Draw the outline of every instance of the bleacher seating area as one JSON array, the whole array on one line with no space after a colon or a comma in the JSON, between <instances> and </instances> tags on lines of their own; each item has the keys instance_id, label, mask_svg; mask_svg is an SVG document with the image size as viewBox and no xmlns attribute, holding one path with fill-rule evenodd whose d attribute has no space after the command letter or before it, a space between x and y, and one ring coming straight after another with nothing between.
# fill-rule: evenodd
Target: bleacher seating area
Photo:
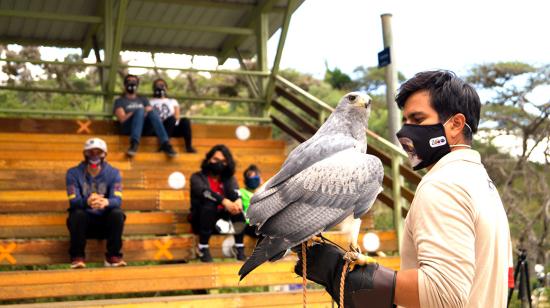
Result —
<instances>
[{"instance_id":1,"label":"bleacher seating area","mask_svg":"<svg viewBox=\"0 0 550 308\"><path fill-rule=\"evenodd\" d=\"M286 152L284 141L271 139L271 126L251 126L251 138L245 141L236 140L235 125L217 125L193 124L194 147L199 151L195 154L183 153L183 140L172 140L180 155L172 160L157 151L158 146L154 137L144 137L136 157L130 161L124 153L128 147L128 137L114 134L116 130L110 121L67 120L1 119L0 134L0 303L16 303L20 300L30 301L42 298L72 299L76 296L230 288L292 284L300 284L302 280L293 273L294 257L279 262L263 265L240 283L237 274L241 264L233 259L223 259L221 245L226 236L218 235L213 237L210 244L212 253L217 262L204 264L197 261L195 249L197 242L186 219L189 208L189 184L182 191L169 188L167 178L173 171L181 171L188 180L192 173L198 170L205 153L214 145L222 143L230 148L237 163L236 179L242 184L242 172L251 162L258 165L265 180L275 174L284 161ZM124 233L123 254L129 266L122 268L91 267L73 271L68 268L68 234L65 222L68 204L65 188L65 171L82 160L82 148L84 141L92 136L102 138L107 142L109 150L107 161L121 170L123 179L123 208L127 215ZM129 307L157 305L195 307L281 307L300 306L302 302L301 291L283 292L256 292L65 302L64 306ZM87 262L103 262L105 241L89 240L87 247ZM331 307L331 299L323 290L311 290L308 295L309 307ZM396 251L395 233L391 232L378 232L381 239L381 250ZM330 231L325 236L345 245L348 235L338 231ZM379 259L385 265L394 268L400 266L397 256ZM252 252L254 240L246 237L245 242L247 256ZM364 226L370 229L374 226L372 214L364 220ZM30 265L40 265L40 269L31 269ZM64 268L50 266L67 264Z\"/></svg>"}]
</instances>

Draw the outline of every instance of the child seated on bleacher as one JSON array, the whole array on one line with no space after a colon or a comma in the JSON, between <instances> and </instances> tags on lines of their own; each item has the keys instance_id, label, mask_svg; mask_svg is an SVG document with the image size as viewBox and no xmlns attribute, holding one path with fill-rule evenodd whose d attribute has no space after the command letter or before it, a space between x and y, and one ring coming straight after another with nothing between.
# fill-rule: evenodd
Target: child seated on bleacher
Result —
<instances>
[{"instance_id":1,"label":"child seated on bleacher","mask_svg":"<svg viewBox=\"0 0 550 308\"><path fill-rule=\"evenodd\" d=\"M252 164L243 172L244 187L240 189L243 207L243 212L246 218L246 213L250 204L250 200L257 189L262 183L261 173L259 169L256 165ZM249 236L257 238L258 236L256 233L256 227L249 224L249 220L247 218L246 221L245 234Z\"/></svg>"},{"instance_id":2,"label":"child seated on bleacher","mask_svg":"<svg viewBox=\"0 0 550 308\"><path fill-rule=\"evenodd\" d=\"M127 265L122 258L122 237L124 222L126 217L121 208L122 198L122 187L120 171L104 161L107 154L107 145L101 138L91 138L85 142L83 153L85 158L79 165L68 170L66 176L67 193L70 205L68 212L67 226L70 233L70 247L69 252L71 259L71 268L85 268L85 248L87 238L107 239L107 251L104 265L110 267L118 267Z\"/></svg>"},{"instance_id":3,"label":"child seated on bleacher","mask_svg":"<svg viewBox=\"0 0 550 308\"><path fill-rule=\"evenodd\" d=\"M215 145L207 154L201 165L201 170L192 175L190 188L191 192L191 211L190 220L194 233L199 235L198 254L202 262L213 262L209 247L209 239L216 229L216 223L220 218L231 221L238 233L234 234L235 242L235 251L237 260L245 261L243 238L244 240L244 225L245 221L243 213L242 204L237 181L234 176L235 168L235 164L231 153L225 145ZM235 227L238 225L242 227Z\"/></svg>"}]
</instances>

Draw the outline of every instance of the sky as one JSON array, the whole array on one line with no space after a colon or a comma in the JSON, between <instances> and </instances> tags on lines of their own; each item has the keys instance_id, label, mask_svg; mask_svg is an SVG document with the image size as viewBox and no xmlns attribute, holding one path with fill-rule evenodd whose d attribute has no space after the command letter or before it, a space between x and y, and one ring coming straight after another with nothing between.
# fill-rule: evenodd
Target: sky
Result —
<instances>
[{"instance_id":1,"label":"sky","mask_svg":"<svg viewBox=\"0 0 550 308\"><path fill-rule=\"evenodd\" d=\"M325 60L331 68L338 67L347 73L352 73L357 66L377 66L377 53L383 49L381 14L391 13L396 67L410 78L417 72L429 69L450 69L462 76L474 64L502 61L522 61L536 65L550 62L550 1L544 0L501 1L485 0L440 1L430 0L386 0L382 1L348 0L307 0L300 6L292 17L280 67L289 67L321 77L325 72ZM275 35L269 42L270 60L274 57L278 39Z\"/></svg>"}]
</instances>

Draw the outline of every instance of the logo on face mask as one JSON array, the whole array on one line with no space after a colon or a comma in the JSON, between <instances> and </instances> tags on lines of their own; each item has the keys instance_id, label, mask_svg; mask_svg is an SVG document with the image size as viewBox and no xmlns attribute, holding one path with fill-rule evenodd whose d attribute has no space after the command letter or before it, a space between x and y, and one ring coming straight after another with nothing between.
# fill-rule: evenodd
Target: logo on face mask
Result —
<instances>
[{"instance_id":1,"label":"logo on face mask","mask_svg":"<svg viewBox=\"0 0 550 308\"><path fill-rule=\"evenodd\" d=\"M443 136L439 136L441 137L436 137L429 140L429 143L432 148L439 147L445 145L447 142L445 137Z\"/></svg>"}]
</instances>

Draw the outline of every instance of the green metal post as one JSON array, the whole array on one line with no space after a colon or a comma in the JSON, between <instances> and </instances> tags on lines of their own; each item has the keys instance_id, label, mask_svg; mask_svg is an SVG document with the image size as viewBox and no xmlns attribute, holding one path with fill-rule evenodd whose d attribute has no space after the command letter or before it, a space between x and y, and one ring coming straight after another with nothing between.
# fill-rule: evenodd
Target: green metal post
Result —
<instances>
[{"instance_id":1,"label":"green metal post","mask_svg":"<svg viewBox=\"0 0 550 308\"><path fill-rule=\"evenodd\" d=\"M257 70L265 72L268 71L267 58L267 42L269 34L268 33L268 13L261 13L257 25L256 33L257 51ZM257 79L260 90L260 95L265 96L265 78L261 77Z\"/></svg>"},{"instance_id":2,"label":"green metal post","mask_svg":"<svg viewBox=\"0 0 550 308\"><path fill-rule=\"evenodd\" d=\"M116 82L117 73L119 65L119 53L121 49L122 41L122 36L124 32L126 12L128 0L120 0L116 18L116 24L114 33L112 50L111 55L111 63L108 80L108 85L107 89L108 95L108 101L106 105L111 109L112 101L112 95Z\"/></svg>"},{"instance_id":3,"label":"green metal post","mask_svg":"<svg viewBox=\"0 0 550 308\"><path fill-rule=\"evenodd\" d=\"M403 231L402 206L401 186L401 182L402 182L399 168L402 163L402 159L400 155L396 153L392 153L392 177L393 181L392 190L392 196L394 204L393 214L393 218L394 226L396 232L398 244L398 249L400 253Z\"/></svg>"},{"instance_id":4,"label":"green metal post","mask_svg":"<svg viewBox=\"0 0 550 308\"><path fill-rule=\"evenodd\" d=\"M104 19L103 17L104 25L104 63L110 68L102 67L103 82L102 86L102 90L108 94L103 96L103 110L108 111L110 103L112 98L108 92L108 83L109 73L112 61L113 37L114 33L113 20L113 0L105 0L103 4L104 4Z\"/></svg>"},{"instance_id":5,"label":"green metal post","mask_svg":"<svg viewBox=\"0 0 550 308\"><path fill-rule=\"evenodd\" d=\"M290 22L293 9L296 4L296 0L289 0L287 4L286 10L284 14L283 24L281 28L281 32L280 36L277 50L270 77L267 85L266 94L266 111L267 111L271 102L275 86L276 77L278 73L282 53L286 39L287 34Z\"/></svg>"}]
</instances>

